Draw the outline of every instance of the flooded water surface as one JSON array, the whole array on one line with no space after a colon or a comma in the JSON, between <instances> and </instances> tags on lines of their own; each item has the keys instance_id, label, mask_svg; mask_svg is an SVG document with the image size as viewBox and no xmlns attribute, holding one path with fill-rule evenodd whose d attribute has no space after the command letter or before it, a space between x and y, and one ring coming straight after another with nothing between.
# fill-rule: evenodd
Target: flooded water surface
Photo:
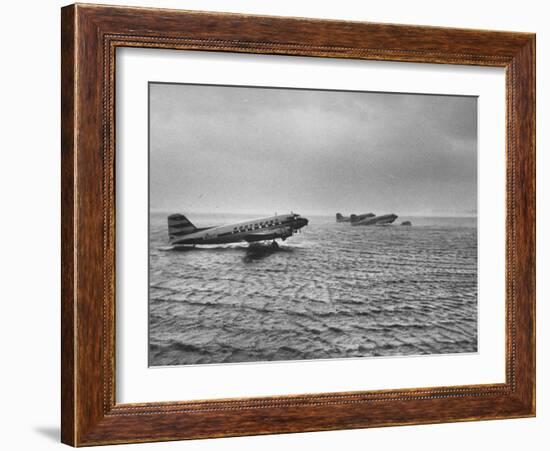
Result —
<instances>
[{"instance_id":1,"label":"flooded water surface","mask_svg":"<svg viewBox=\"0 0 550 451\"><path fill-rule=\"evenodd\" d=\"M396 225L364 227L335 222L334 218L307 216L309 225L275 249L267 245L232 244L177 251L160 250L168 244L166 214L154 213L150 218L149 362L150 366L413 355L477 352L477 230L475 218L398 218ZM250 216L225 215L201 215L189 213L187 217L198 227L248 220ZM413 226L397 225L409 219Z\"/></svg>"}]
</instances>

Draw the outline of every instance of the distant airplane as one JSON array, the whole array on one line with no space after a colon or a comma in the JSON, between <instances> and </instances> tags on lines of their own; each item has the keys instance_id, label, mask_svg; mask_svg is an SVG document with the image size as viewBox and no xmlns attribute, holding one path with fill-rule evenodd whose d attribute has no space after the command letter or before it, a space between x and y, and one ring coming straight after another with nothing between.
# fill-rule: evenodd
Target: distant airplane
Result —
<instances>
[{"instance_id":1,"label":"distant airplane","mask_svg":"<svg viewBox=\"0 0 550 451\"><path fill-rule=\"evenodd\" d=\"M173 214L168 217L168 226L170 245L174 247L190 245L225 244L239 242L253 242L273 240L273 245L277 246L275 239L279 238L285 240L308 224L308 220L297 214L291 213L283 215L278 215L220 226L197 228L183 214Z\"/></svg>"},{"instance_id":2,"label":"distant airplane","mask_svg":"<svg viewBox=\"0 0 550 451\"><path fill-rule=\"evenodd\" d=\"M359 215L352 214L348 217L343 216L341 213L336 213L336 222L355 222L369 217L373 217L376 216L372 213L363 214Z\"/></svg>"},{"instance_id":3,"label":"distant airplane","mask_svg":"<svg viewBox=\"0 0 550 451\"><path fill-rule=\"evenodd\" d=\"M394 214L389 214L385 215L368 217L361 219L357 221L352 221L350 225L356 226L360 225L365 226L376 225L380 225L391 224L396 220L398 216Z\"/></svg>"},{"instance_id":4,"label":"distant airplane","mask_svg":"<svg viewBox=\"0 0 550 451\"><path fill-rule=\"evenodd\" d=\"M351 223L355 223L363 220L367 218L372 218L376 216L374 213L368 213L359 215L351 214L350 217L350 221Z\"/></svg>"}]
</instances>

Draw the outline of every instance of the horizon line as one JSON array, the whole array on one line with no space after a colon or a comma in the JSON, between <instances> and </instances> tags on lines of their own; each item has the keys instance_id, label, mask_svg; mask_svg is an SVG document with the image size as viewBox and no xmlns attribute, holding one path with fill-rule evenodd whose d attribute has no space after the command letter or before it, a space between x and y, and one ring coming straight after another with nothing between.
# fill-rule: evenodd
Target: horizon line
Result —
<instances>
[{"instance_id":1,"label":"horizon line","mask_svg":"<svg viewBox=\"0 0 550 451\"><path fill-rule=\"evenodd\" d=\"M337 211L332 213L307 211L303 213L293 210L282 210L270 213L265 211L250 210L246 211L229 211L195 210L191 209L187 210L175 209L149 209L149 214L162 214L160 213L169 214L177 213L188 214L200 214L223 215L252 215L261 217L266 216L271 216L275 214L284 214L292 212L305 216L305 215L331 217L336 215L336 213L340 213L345 216L348 215ZM446 213L442 212L438 213L426 213L418 212L414 213L406 212L408 213L399 214L392 212L379 213L379 215L392 214L397 214L398 217L423 217L446 218L478 218L478 213Z\"/></svg>"}]
</instances>

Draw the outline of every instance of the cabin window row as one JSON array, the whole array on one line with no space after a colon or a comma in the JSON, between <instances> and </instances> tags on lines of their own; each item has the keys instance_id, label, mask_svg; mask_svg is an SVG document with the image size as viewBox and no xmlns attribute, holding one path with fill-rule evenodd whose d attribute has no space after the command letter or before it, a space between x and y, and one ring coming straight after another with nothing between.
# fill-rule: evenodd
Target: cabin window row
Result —
<instances>
[{"instance_id":1,"label":"cabin window row","mask_svg":"<svg viewBox=\"0 0 550 451\"><path fill-rule=\"evenodd\" d=\"M274 225L281 225L280 221L276 220L262 222L254 224L250 224L245 226L236 227L233 229L233 233L239 233L243 232L256 230L273 226Z\"/></svg>"}]
</instances>

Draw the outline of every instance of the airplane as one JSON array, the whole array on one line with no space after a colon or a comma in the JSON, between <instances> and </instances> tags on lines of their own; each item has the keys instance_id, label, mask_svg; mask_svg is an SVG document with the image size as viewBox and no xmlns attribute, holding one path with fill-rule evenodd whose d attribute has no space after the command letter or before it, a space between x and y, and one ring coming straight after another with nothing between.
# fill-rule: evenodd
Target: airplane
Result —
<instances>
[{"instance_id":1,"label":"airplane","mask_svg":"<svg viewBox=\"0 0 550 451\"><path fill-rule=\"evenodd\" d=\"M376 216L375 215L374 213L368 213L359 215L351 214L350 217L350 222L353 223L361 221L367 218L371 218Z\"/></svg>"},{"instance_id":2,"label":"airplane","mask_svg":"<svg viewBox=\"0 0 550 451\"><path fill-rule=\"evenodd\" d=\"M220 226L197 228L183 214L173 214L167 217L168 223L169 240L172 248L176 248L180 246L236 243L245 241L249 243L261 241L272 240L273 247L278 247L275 238L285 240L297 232L308 224L308 219L302 217L298 214L290 213L291 214L275 215L270 217L260 218L242 222Z\"/></svg>"},{"instance_id":3,"label":"airplane","mask_svg":"<svg viewBox=\"0 0 550 451\"><path fill-rule=\"evenodd\" d=\"M355 222L363 219L368 217L372 217L376 216L372 213L363 214L359 215L352 214L348 217L343 216L341 213L336 213L336 222Z\"/></svg>"},{"instance_id":4,"label":"airplane","mask_svg":"<svg viewBox=\"0 0 550 451\"><path fill-rule=\"evenodd\" d=\"M355 226L362 225L366 226L375 225L384 225L393 223L397 218L398 216L394 214L386 214L388 215L375 216L371 217L367 217L357 221L352 221L351 225Z\"/></svg>"}]
</instances>

